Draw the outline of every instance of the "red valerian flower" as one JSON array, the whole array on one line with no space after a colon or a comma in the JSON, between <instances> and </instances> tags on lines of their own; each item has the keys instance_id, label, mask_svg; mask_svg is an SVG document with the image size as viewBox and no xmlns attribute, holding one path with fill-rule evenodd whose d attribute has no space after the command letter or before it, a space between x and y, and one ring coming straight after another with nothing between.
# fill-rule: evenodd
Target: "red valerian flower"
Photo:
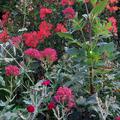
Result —
<instances>
[{"instance_id":1,"label":"red valerian flower","mask_svg":"<svg viewBox=\"0 0 120 120\"><path fill-rule=\"evenodd\" d=\"M84 3L87 3L91 0L83 0Z\"/></svg>"},{"instance_id":2,"label":"red valerian flower","mask_svg":"<svg viewBox=\"0 0 120 120\"><path fill-rule=\"evenodd\" d=\"M39 51L39 50L32 48L28 48L30 49L25 50L24 53L25 54L31 57L35 58L39 60L43 58L43 56L42 52Z\"/></svg>"},{"instance_id":3,"label":"red valerian flower","mask_svg":"<svg viewBox=\"0 0 120 120\"><path fill-rule=\"evenodd\" d=\"M11 65L5 67L6 75L7 76L18 76L20 74L20 70L17 66Z\"/></svg>"},{"instance_id":4,"label":"red valerian flower","mask_svg":"<svg viewBox=\"0 0 120 120\"><path fill-rule=\"evenodd\" d=\"M7 23L10 13L11 12L7 11L2 15L2 22L3 26Z\"/></svg>"},{"instance_id":5,"label":"red valerian flower","mask_svg":"<svg viewBox=\"0 0 120 120\"><path fill-rule=\"evenodd\" d=\"M33 32L28 33L24 33L23 35L23 38L25 42L25 43L28 47L32 47L33 48L37 47L38 43L39 45L39 40L38 35L36 31Z\"/></svg>"},{"instance_id":6,"label":"red valerian flower","mask_svg":"<svg viewBox=\"0 0 120 120\"><path fill-rule=\"evenodd\" d=\"M50 84L50 80L46 80L42 82L42 85L47 86L51 85Z\"/></svg>"},{"instance_id":7,"label":"red valerian flower","mask_svg":"<svg viewBox=\"0 0 120 120\"><path fill-rule=\"evenodd\" d=\"M45 21L42 21L39 26L39 32L38 33L40 37L41 35L43 39L45 37L48 38L51 34L51 32L50 32L53 26L53 25Z\"/></svg>"},{"instance_id":8,"label":"red valerian flower","mask_svg":"<svg viewBox=\"0 0 120 120\"><path fill-rule=\"evenodd\" d=\"M51 14L52 13L52 9L49 9L44 7L42 8L41 8L39 13L40 15L41 20L42 19L46 17L47 14Z\"/></svg>"},{"instance_id":9,"label":"red valerian flower","mask_svg":"<svg viewBox=\"0 0 120 120\"><path fill-rule=\"evenodd\" d=\"M70 108L75 107L74 95L73 94L71 89L67 87L59 87L54 97L56 101L62 103L62 104L66 103L67 107Z\"/></svg>"},{"instance_id":10,"label":"red valerian flower","mask_svg":"<svg viewBox=\"0 0 120 120\"><path fill-rule=\"evenodd\" d=\"M112 25L109 29L109 31L116 33L117 33L118 29L117 31L117 19L116 21L115 17L111 16L113 17L109 17L108 19L109 23L110 21Z\"/></svg>"},{"instance_id":11,"label":"red valerian flower","mask_svg":"<svg viewBox=\"0 0 120 120\"><path fill-rule=\"evenodd\" d=\"M46 58L49 62L53 62L57 60L57 53L55 49L50 48L46 48L45 50L44 48L43 54L44 58Z\"/></svg>"},{"instance_id":12,"label":"red valerian flower","mask_svg":"<svg viewBox=\"0 0 120 120\"><path fill-rule=\"evenodd\" d=\"M6 43L9 39L8 31L5 29L0 33L0 42Z\"/></svg>"},{"instance_id":13,"label":"red valerian flower","mask_svg":"<svg viewBox=\"0 0 120 120\"><path fill-rule=\"evenodd\" d=\"M62 11L63 13L66 17L67 18L71 19L75 17L75 12L73 8L69 7Z\"/></svg>"},{"instance_id":14,"label":"red valerian flower","mask_svg":"<svg viewBox=\"0 0 120 120\"><path fill-rule=\"evenodd\" d=\"M119 116L114 119L116 120L120 120L120 116Z\"/></svg>"},{"instance_id":15,"label":"red valerian flower","mask_svg":"<svg viewBox=\"0 0 120 120\"><path fill-rule=\"evenodd\" d=\"M51 110L55 108L55 104L52 100L48 105L48 110Z\"/></svg>"},{"instance_id":16,"label":"red valerian flower","mask_svg":"<svg viewBox=\"0 0 120 120\"><path fill-rule=\"evenodd\" d=\"M33 105L28 105L27 107L27 111L31 113L33 113L35 110L35 106Z\"/></svg>"},{"instance_id":17,"label":"red valerian flower","mask_svg":"<svg viewBox=\"0 0 120 120\"><path fill-rule=\"evenodd\" d=\"M14 36L16 37L12 37L11 40L12 43L17 49L22 40L22 36Z\"/></svg>"},{"instance_id":18,"label":"red valerian flower","mask_svg":"<svg viewBox=\"0 0 120 120\"><path fill-rule=\"evenodd\" d=\"M55 31L56 32L67 32L67 30L62 23L58 23L56 28Z\"/></svg>"},{"instance_id":19,"label":"red valerian flower","mask_svg":"<svg viewBox=\"0 0 120 120\"><path fill-rule=\"evenodd\" d=\"M63 6L68 5L72 6L73 4L74 6L75 0L61 0L62 7Z\"/></svg>"}]
</instances>

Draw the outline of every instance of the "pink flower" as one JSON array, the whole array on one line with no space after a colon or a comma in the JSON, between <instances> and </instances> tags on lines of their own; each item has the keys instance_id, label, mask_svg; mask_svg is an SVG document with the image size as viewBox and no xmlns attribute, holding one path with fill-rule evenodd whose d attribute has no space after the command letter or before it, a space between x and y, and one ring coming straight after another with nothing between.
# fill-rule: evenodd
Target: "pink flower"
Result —
<instances>
[{"instance_id":1,"label":"pink flower","mask_svg":"<svg viewBox=\"0 0 120 120\"><path fill-rule=\"evenodd\" d=\"M58 32L67 32L67 30L62 23L58 23L56 28L55 31Z\"/></svg>"},{"instance_id":2,"label":"pink flower","mask_svg":"<svg viewBox=\"0 0 120 120\"><path fill-rule=\"evenodd\" d=\"M72 6L73 4L74 6L75 0L61 0L62 7L63 6L68 5Z\"/></svg>"},{"instance_id":3,"label":"pink flower","mask_svg":"<svg viewBox=\"0 0 120 120\"><path fill-rule=\"evenodd\" d=\"M18 76L20 74L20 70L17 66L11 65L5 67L6 75L7 76Z\"/></svg>"},{"instance_id":4,"label":"pink flower","mask_svg":"<svg viewBox=\"0 0 120 120\"><path fill-rule=\"evenodd\" d=\"M117 33L118 29L117 31L117 20L112 16L113 17L109 17L108 19L109 23L110 21L112 25L109 29L109 31L116 33Z\"/></svg>"},{"instance_id":5,"label":"pink flower","mask_svg":"<svg viewBox=\"0 0 120 120\"><path fill-rule=\"evenodd\" d=\"M38 43L39 45L39 40L38 35L36 31L35 31L28 33L24 33L23 36L25 43L28 47L32 47L33 48L37 47Z\"/></svg>"},{"instance_id":6,"label":"pink flower","mask_svg":"<svg viewBox=\"0 0 120 120\"><path fill-rule=\"evenodd\" d=\"M40 15L41 20L42 19L46 17L47 14L51 14L52 12L52 10L44 7L42 8L41 8L39 13Z\"/></svg>"},{"instance_id":7,"label":"pink flower","mask_svg":"<svg viewBox=\"0 0 120 120\"><path fill-rule=\"evenodd\" d=\"M46 80L42 82L42 85L47 86L51 85L50 84L50 80Z\"/></svg>"},{"instance_id":8,"label":"pink flower","mask_svg":"<svg viewBox=\"0 0 120 120\"><path fill-rule=\"evenodd\" d=\"M57 53L55 49L50 48L46 48L46 50L45 48L43 52L44 58L46 58L49 62L53 62L57 60Z\"/></svg>"},{"instance_id":9,"label":"pink flower","mask_svg":"<svg viewBox=\"0 0 120 120\"><path fill-rule=\"evenodd\" d=\"M54 102L51 101L48 105L48 109L51 110L55 108L55 106Z\"/></svg>"},{"instance_id":10,"label":"pink flower","mask_svg":"<svg viewBox=\"0 0 120 120\"><path fill-rule=\"evenodd\" d=\"M38 34L40 35L37 35L41 38L45 38L44 37L48 38L51 34L51 32L50 32L53 26L53 25L45 21L42 21L39 26L39 30Z\"/></svg>"},{"instance_id":11,"label":"pink flower","mask_svg":"<svg viewBox=\"0 0 120 120\"><path fill-rule=\"evenodd\" d=\"M120 116L119 116L114 119L116 120L120 120Z\"/></svg>"},{"instance_id":12,"label":"pink flower","mask_svg":"<svg viewBox=\"0 0 120 120\"><path fill-rule=\"evenodd\" d=\"M71 89L67 87L59 87L54 97L57 102L61 102L62 104L66 103L68 108L71 108L75 106L74 96Z\"/></svg>"},{"instance_id":13,"label":"pink flower","mask_svg":"<svg viewBox=\"0 0 120 120\"><path fill-rule=\"evenodd\" d=\"M31 57L35 58L39 60L42 59L43 55L42 52L39 51L39 50L32 48L30 48L26 50L25 49L24 54L25 54Z\"/></svg>"},{"instance_id":14,"label":"pink flower","mask_svg":"<svg viewBox=\"0 0 120 120\"><path fill-rule=\"evenodd\" d=\"M63 13L66 17L66 18L73 19L75 16L75 12L73 8L69 7L62 11Z\"/></svg>"},{"instance_id":15,"label":"pink flower","mask_svg":"<svg viewBox=\"0 0 120 120\"><path fill-rule=\"evenodd\" d=\"M12 37L11 40L12 43L17 49L22 40L22 36L14 36L16 37Z\"/></svg>"},{"instance_id":16,"label":"pink flower","mask_svg":"<svg viewBox=\"0 0 120 120\"><path fill-rule=\"evenodd\" d=\"M35 110L35 106L34 105L31 105L27 106L27 111L31 113L33 113Z\"/></svg>"},{"instance_id":17,"label":"pink flower","mask_svg":"<svg viewBox=\"0 0 120 120\"><path fill-rule=\"evenodd\" d=\"M5 29L0 33L0 42L6 43L9 39L8 31Z\"/></svg>"}]
</instances>

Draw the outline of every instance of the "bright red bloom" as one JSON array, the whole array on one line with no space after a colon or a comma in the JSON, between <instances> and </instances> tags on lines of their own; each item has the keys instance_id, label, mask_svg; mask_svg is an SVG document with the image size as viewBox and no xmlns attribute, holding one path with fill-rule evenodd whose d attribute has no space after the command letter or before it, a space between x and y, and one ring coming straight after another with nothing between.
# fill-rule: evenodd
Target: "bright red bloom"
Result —
<instances>
[{"instance_id":1,"label":"bright red bloom","mask_svg":"<svg viewBox=\"0 0 120 120\"><path fill-rule=\"evenodd\" d=\"M117 31L117 19L116 21L115 17L111 16L113 17L109 17L108 19L109 23L110 21L112 25L109 29L109 31L111 31L115 33L117 33L118 29Z\"/></svg>"},{"instance_id":2,"label":"bright red bloom","mask_svg":"<svg viewBox=\"0 0 120 120\"><path fill-rule=\"evenodd\" d=\"M20 74L20 70L17 66L11 65L5 67L6 75L7 76L18 76Z\"/></svg>"},{"instance_id":3,"label":"bright red bloom","mask_svg":"<svg viewBox=\"0 0 120 120\"><path fill-rule=\"evenodd\" d=\"M42 19L46 17L47 14L51 14L52 13L52 9L49 9L44 7L42 8L41 8L39 13L40 15L41 20Z\"/></svg>"},{"instance_id":4,"label":"bright red bloom","mask_svg":"<svg viewBox=\"0 0 120 120\"><path fill-rule=\"evenodd\" d=\"M67 30L62 23L58 23L56 28L55 31L58 32L67 32Z\"/></svg>"},{"instance_id":5,"label":"bright red bloom","mask_svg":"<svg viewBox=\"0 0 120 120\"><path fill-rule=\"evenodd\" d=\"M46 50L45 48L43 52L44 58L46 58L48 61L53 62L57 60L57 53L55 49L50 48L46 48Z\"/></svg>"},{"instance_id":6,"label":"bright red bloom","mask_svg":"<svg viewBox=\"0 0 120 120\"><path fill-rule=\"evenodd\" d=\"M57 91L55 96L54 97L57 102L61 102L62 104L66 103L68 108L71 108L75 106L74 96L71 89L67 87L59 87Z\"/></svg>"},{"instance_id":7,"label":"bright red bloom","mask_svg":"<svg viewBox=\"0 0 120 120\"><path fill-rule=\"evenodd\" d=\"M75 0L61 0L62 7L63 6L68 5L72 6L73 4L74 6Z\"/></svg>"},{"instance_id":8,"label":"bright red bloom","mask_svg":"<svg viewBox=\"0 0 120 120\"><path fill-rule=\"evenodd\" d=\"M8 33L6 29L4 29L0 34L0 42L6 43L9 39L9 37Z\"/></svg>"},{"instance_id":9,"label":"bright red bloom","mask_svg":"<svg viewBox=\"0 0 120 120\"><path fill-rule=\"evenodd\" d=\"M91 0L83 0L84 3L87 3Z\"/></svg>"},{"instance_id":10,"label":"bright red bloom","mask_svg":"<svg viewBox=\"0 0 120 120\"><path fill-rule=\"evenodd\" d=\"M120 120L120 116L119 116L114 119L116 120Z\"/></svg>"},{"instance_id":11,"label":"bright red bloom","mask_svg":"<svg viewBox=\"0 0 120 120\"><path fill-rule=\"evenodd\" d=\"M51 85L50 84L50 80L46 80L42 82L42 85L47 86Z\"/></svg>"},{"instance_id":12,"label":"bright red bloom","mask_svg":"<svg viewBox=\"0 0 120 120\"><path fill-rule=\"evenodd\" d=\"M51 101L48 105L48 109L51 110L55 108L55 106L54 102Z\"/></svg>"},{"instance_id":13,"label":"bright red bloom","mask_svg":"<svg viewBox=\"0 0 120 120\"><path fill-rule=\"evenodd\" d=\"M35 110L35 106L34 105L31 105L27 106L27 111L31 113L33 113Z\"/></svg>"},{"instance_id":14,"label":"bright red bloom","mask_svg":"<svg viewBox=\"0 0 120 120\"><path fill-rule=\"evenodd\" d=\"M48 38L51 34L51 32L50 32L53 26L52 24L45 22L47 21L42 21L39 26L39 30L38 34L43 38L45 37Z\"/></svg>"},{"instance_id":15,"label":"bright red bloom","mask_svg":"<svg viewBox=\"0 0 120 120\"><path fill-rule=\"evenodd\" d=\"M8 10L7 12L5 12L2 16L2 21L3 27L7 22L10 14Z\"/></svg>"},{"instance_id":16,"label":"bright red bloom","mask_svg":"<svg viewBox=\"0 0 120 120\"><path fill-rule=\"evenodd\" d=\"M39 51L39 50L32 48L30 48L26 50L25 49L24 54L25 54L29 56L37 59L40 60L43 56L42 52Z\"/></svg>"},{"instance_id":17,"label":"bright red bloom","mask_svg":"<svg viewBox=\"0 0 120 120\"><path fill-rule=\"evenodd\" d=\"M33 48L37 47L38 43L39 45L39 40L38 35L36 31L28 33L24 33L23 36L23 37L26 45Z\"/></svg>"},{"instance_id":18,"label":"bright red bloom","mask_svg":"<svg viewBox=\"0 0 120 120\"><path fill-rule=\"evenodd\" d=\"M14 36L16 37L12 37L11 40L12 44L16 47L18 48L18 47L22 40L22 36Z\"/></svg>"},{"instance_id":19,"label":"bright red bloom","mask_svg":"<svg viewBox=\"0 0 120 120\"><path fill-rule=\"evenodd\" d=\"M75 17L75 12L73 8L69 7L62 11L63 13L66 17L67 18L71 19Z\"/></svg>"}]
</instances>

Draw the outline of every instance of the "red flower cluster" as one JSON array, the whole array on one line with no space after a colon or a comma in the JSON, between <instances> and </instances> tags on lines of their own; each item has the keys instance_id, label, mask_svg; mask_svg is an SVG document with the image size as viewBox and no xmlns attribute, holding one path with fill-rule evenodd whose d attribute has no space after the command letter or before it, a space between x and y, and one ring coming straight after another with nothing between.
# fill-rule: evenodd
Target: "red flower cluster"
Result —
<instances>
[{"instance_id":1,"label":"red flower cluster","mask_svg":"<svg viewBox=\"0 0 120 120\"><path fill-rule=\"evenodd\" d=\"M62 103L62 104L66 104L68 108L71 108L75 106L74 96L71 89L67 87L59 87L57 91L55 96L54 97L56 101Z\"/></svg>"},{"instance_id":2,"label":"red flower cluster","mask_svg":"<svg viewBox=\"0 0 120 120\"><path fill-rule=\"evenodd\" d=\"M75 0L61 0L62 7L63 6L68 5L72 6L73 4L74 6Z\"/></svg>"},{"instance_id":3,"label":"red flower cluster","mask_svg":"<svg viewBox=\"0 0 120 120\"><path fill-rule=\"evenodd\" d=\"M25 33L23 34L23 38L25 42L26 45L30 47L34 47L33 48L37 47L38 43L39 45L39 40L37 32L33 31L35 32Z\"/></svg>"},{"instance_id":4,"label":"red flower cluster","mask_svg":"<svg viewBox=\"0 0 120 120\"><path fill-rule=\"evenodd\" d=\"M51 110L55 108L55 104L52 100L48 105L48 110Z\"/></svg>"},{"instance_id":5,"label":"red flower cluster","mask_svg":"<svg viewBox=\"0 0 120 120\"><path fill-rule=\"evenodd\" d=\"M35 106L34 105L31 105L27 106L27 111L31 113L33 113L35 110Z\"/></svg>"},{"instance_id":6,"label":"red flower cluster","mask_svg":"<svg viewBox=\"0 0 120 120\"><path fill-rule=\"evenodd\" d=\"M67 32L67 30L62 23L58 23L56 28L55 31L56 32Z\"/></svg>"},{"instance_id":7,"label":"red flower cluster","mask_svg":"<svg viewBox=\"0 0 120 120\"><path fill-rule=\"evenodd\" d=\"M73 8L70 7L66 8L66 9L62 11L66 18L73 19L75 16L75 12Z\"/></svg>"},{"instance_id":8,"label":"red flower cluster","mask_svg":"<svg viewBox=\"0 0 120 120\"><path fill-rule=\"evenodd\" d=\"M7 12L5 12L2 16L2 25L4 26L7 22L10 14L8 10Z\"/></svg>"},{"instance_id":9,"label":"red flower cluster","mask_svg":"<svg viewBox=\"0 0 120 120\"><path fill-rule=\"evenodd\" d=\"M1 34L0 32L0 42L6 43L9 39L9 37L8 33L6 29L5 28L2 32Z\"/></svg>"},{"instance_id":10,"label":"red flower cluster","mask_svg":"<svg viewBox=\"0 0 120 120\"><path fill-rule=\"evenodd\" d=\"M116 120L120 120L120 116L119 116L114 119Z\"/></svg>"},{"instance_id":11,"label":"red flower cluster","mask_svg":"<svg viewBox=\"0 0 120 120\"><path fill-rule=\"evenodd\" d=\"M22 40L22 36L14 36L16 37L12 37L11 40L12 43L17 49Z\"/></svg>"},{"instance_id":12,"label":"red flower cluster","mask_svg":"<svg viewBox=\"0 0 120 120\"><path fill-rule=\"evenodd\" d=\"M45 50L44 48L43 54L44 58L51 62L53 62L57 60L57 53L55 49L50 48L46 48Z\"/></svg>"},{"instance_id":13,"label":"red flower cluster","mask_svg":"<svg viewBox=\"0 0 120 120\"><path fill-rule=\"evenodd\" d=\"M109 31L116 33L117 33L117 20L112 16L113 17L109 17L108 19L109 23L110 21L112 25L109 29Z\"/></svg>"},{"instance_id":14,"label":"red flower cluster","mask_svg":"<svg viewBox=\"0 0 120 120\"><path fill-rule=\"evenodd\" d=\"M117 0L109 0L109 5L108 3L107 8L110 12L114 12L118 10L118 8L115 4L119 1Z\"/></svg>"},{"instance_id":15,"label":"red flower cluster","mask_svg":"<svg viewBox=\"0 0 120 120\"><path fill-rule=\"evenodd\" d=\"M53 26L53 25L45 21L42 21L39 26L39 30L38 35L41 39L42 36L42 38L46 37L47 39L51 34L51 32L50 32Z\"/></svg>"},{"instance_id":16,"label":"red flower cluster","mask_svg":"<svg viewBox=\"0 0 120 120\"><path fill-rule=\"evenodd\" d=\"M46 80L42 82L42 85L47 86L51 85L50 84L50 80Z\"/></svg>"},{"instance_id":17,"label":"red flower cluster","mask_svg":"<svg viewBox=\"0 0 120 120\"><path fill-rule=\"evenodd\" d=\"M25 49L24 54L25 54L31 57L35 58L39 60L43 57L42 52L39 51L39 50L32 48L30 48L26 50Z\"/></svg>"},{"instance_id":18,"label":"red flower cluster","mask_svg":"<svg viewBox=\"0 0 120 120\"><path fill-rule=\"evenodd\" d=\"M25 54L29 56L40 60L44 60L45 59L49 61L49 62L53 62L57 60L57 54L56 50L55 50L51 48L47 48L42 51L37 50L37 49L30 48L25 51L24 52Z\"/></svg>"},{"instance_id":19,"label":"red flower cluster","mask_svg":"<svg viewBox=\"0 0 120 120\"><path fill-rule=\"evenodd\" d=\"M11 65L5 67L6 75L7 76L18 76L20 74L20 70L17 66Z\"/></svg>"},{"instance_id":20,"label":"red flower cluster","mask_svg":"<svg viewBox=\"0 0 120 120\"><path fill-rule=\"evenodd\" d=\"M42 19L46 17L47 14L51 14L52 12L52 10L44 7L42 8L41 8L39 13L40 15L41 20Z\"/></svg>"}]
</instances>

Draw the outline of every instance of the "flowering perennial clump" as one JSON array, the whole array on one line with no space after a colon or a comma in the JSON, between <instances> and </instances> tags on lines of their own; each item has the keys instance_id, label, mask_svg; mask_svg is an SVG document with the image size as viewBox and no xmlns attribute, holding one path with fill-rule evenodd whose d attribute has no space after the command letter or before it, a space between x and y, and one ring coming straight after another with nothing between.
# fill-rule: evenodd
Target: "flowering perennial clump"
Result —
<instances>
[{"instance_id":1,"label":"flowering perennial clump","mask_svg":"<svg viewBox=\"0 0 120 120\"><path fill-rule=\"evenodd\" d=\"M66 18L73 19L75 16L75 12L73 8L69 7L67 8L62 11Z\"/></svg>"},{"instance_id":2,"label":"flowering perennial clump","mask_svg":"<svg viewBox=\"0 0 120 120\"><path fill-rule=\"evenodd\" d=\"M63 105L67 105L68 108L76 107L75 106L74 96L71 89L67 87L59 87L54 97L57 102L59 103L59 102L63 104Z\"/></svg>"},{"instance_id":3,"label":"flowering perennial clump","mask_svg":"<svg viewBox=\"0 0 120 120\"><path fill-rule=\"evenodd\" d=\"M41 20L42 19L46 17L47 14L51 14L52 13L52 9L49 9L44 7L42 8L41 8L39 13L40 15Z\"/></svg>"},{"instance_id":4,"label":"flowering perennial clump","mask_svg":"<svg viewBox=\"0 0 120 120\"><path fill-rule=\"evenodd\" d=\"M6 75L7 76L18 76L20 74L20 70L17 66L13 65L10 65L5 67Z\"/></svg>"}]
</instances>

